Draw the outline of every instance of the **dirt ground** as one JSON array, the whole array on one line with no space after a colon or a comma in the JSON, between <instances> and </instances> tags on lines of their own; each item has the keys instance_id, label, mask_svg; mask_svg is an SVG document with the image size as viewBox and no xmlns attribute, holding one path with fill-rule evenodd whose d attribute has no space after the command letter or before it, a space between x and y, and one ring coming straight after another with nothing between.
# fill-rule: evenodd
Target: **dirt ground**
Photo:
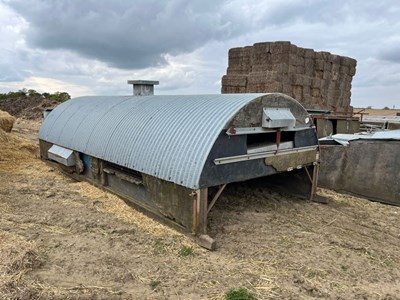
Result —
<instances>
[{"instance_id":1,"label":"dirt ground","mask_svg":"<svg viewBox=\"0 0 400 300\"><path fill-rule=\"evenodd\" d=\"M382 109L368 109L358 108L354 108L354 112L356 113L361 111L363 113L368 116L396 116L396 114L400 113L400 109L386 109L388 110ZM358 114L357 116L359 116Z\"/></svg>"},{"instance_id":2,"label":"dirt ground","mask_svg":"<svg viewBox=\"0 0 400 300\"><path fill-rule=\"evenodd\" d=\"M232 288L246 287L259 299L400 299L400 208L371 202L367 200L320 189L319 194L328 198L328 204L317 204L267 190L250 188L244 184L229 186L210 214L210 233L220 245L214 253L196 246L190 238L158 223L131 208L116 196L102 191L86 183L74 181L37 159L37 148L24 146L13 151L21 153L14 159L5 155L9 150L6 142L0 142L0 299L223 299L225 292ZM39 122L18 120L12 135L26 137L25 143L35 143ZM182 246L192 247L194 254L185 257L178 254Z\"/></svg>"}]
</instances>

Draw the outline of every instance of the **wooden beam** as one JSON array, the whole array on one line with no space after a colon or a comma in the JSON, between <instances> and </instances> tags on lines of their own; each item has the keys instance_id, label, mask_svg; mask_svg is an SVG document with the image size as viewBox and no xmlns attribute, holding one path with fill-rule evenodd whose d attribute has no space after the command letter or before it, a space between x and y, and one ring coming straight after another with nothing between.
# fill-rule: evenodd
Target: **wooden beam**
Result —
<instances>
[{"instance_id":1,"label":"wooden beam","mask_svg":"<svg viewBox=\"0 0 400 300\"><path fill-rule=\"evenodd\" d=\"M208 214L219 198L221 194L225 188L227 184L223 184L225 185L222 185L219 189L211 202L208 207L207 214Z\"/></svg>"},{"instance_id":2,"label":"wooden beam","mask_svg":"<svg viewBox=\"0 0 400 300\"><path fill-rule=\"evenodd\" d=\"M196 191L196 196L193 207L193 230L195 234L205 234L207 231L207 222L208 208L207 210L208 202L208 190L207 188L203 188Z\"/></svg>"}]
</instances>

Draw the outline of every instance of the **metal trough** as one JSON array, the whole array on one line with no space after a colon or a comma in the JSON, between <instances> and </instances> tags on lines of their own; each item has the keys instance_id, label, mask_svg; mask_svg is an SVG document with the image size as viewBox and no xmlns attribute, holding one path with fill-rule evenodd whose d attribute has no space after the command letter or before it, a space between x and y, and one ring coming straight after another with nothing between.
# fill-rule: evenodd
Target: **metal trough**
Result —
<instances>
[{"instance_id":1,"label":"metal trough","mask_svg":"<svg viewBox=\"0 0 400 300\"><path fill-rule=\"evenodd\" d=\"M216 241L207 236L207 216L227 184L258 178L265 178L265 184L274 184L287 191L305 198L312 198L316 187L319 153L316 131L306 110L294 99L282 94L224 94L218 95L94 97L81 97L70 100L56 107L44 120L39 133L41 156L45 160L52 160L49 150L54 145L72 150L75 158L73 166L58 163L61 168L77 179L89 181L115 193L157 216L162 217L179 227L200 237L199 244L213 250Z\"/></svg>"}]
</instances>

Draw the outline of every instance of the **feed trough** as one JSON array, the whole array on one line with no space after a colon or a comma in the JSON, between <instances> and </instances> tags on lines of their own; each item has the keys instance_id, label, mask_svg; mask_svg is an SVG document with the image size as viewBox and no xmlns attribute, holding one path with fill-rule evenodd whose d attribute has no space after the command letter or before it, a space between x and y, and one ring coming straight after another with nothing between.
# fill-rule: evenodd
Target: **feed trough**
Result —
<instances>
[{"instance_id":1,"label":"feed trough","mask_svg":"<svg viewBox=\"0 0 400 300\"><path fill-rule=\"evenodd\" d=\"M318 169L319 152L316 131L306 110L294 99L282 94L221 94L215 95L92 96L75 98L61 104L48 114L43 121L39 134L41 158L57 165L77 180L85 180L119 195L156 216L162 218L184 230L198 236L200 244L209 249L215 248L215 241L207 235L207 216L227 184L259 178L261 183L277 186L286 191L307 198L312 198L315 191Z\"/></svg>"}]
</instances>

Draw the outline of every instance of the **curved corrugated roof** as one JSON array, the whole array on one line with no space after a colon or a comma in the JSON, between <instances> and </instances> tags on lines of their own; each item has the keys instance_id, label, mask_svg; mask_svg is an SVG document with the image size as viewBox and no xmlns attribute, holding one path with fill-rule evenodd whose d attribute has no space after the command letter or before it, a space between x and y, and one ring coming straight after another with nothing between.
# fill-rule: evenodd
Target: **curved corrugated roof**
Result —
<instances>
[{"instance_id":1,"label":"curved corrugated roof","mask_svg":"<svg viewBox=\"0 0 400 300\"><path fill-rule=\"evenodd\" d=\"M131 96L97 96L81 97L70 100L60 105L49 114L43 122L39 135L39 139L74 150L172 182L191 188L198 188L199 180L203 167L210 150L222 129L240 109L253 100L267 94L221 94L219 95L184 95L180 96L164 95L135 97Z\"/></svg>"}]
</instances>

